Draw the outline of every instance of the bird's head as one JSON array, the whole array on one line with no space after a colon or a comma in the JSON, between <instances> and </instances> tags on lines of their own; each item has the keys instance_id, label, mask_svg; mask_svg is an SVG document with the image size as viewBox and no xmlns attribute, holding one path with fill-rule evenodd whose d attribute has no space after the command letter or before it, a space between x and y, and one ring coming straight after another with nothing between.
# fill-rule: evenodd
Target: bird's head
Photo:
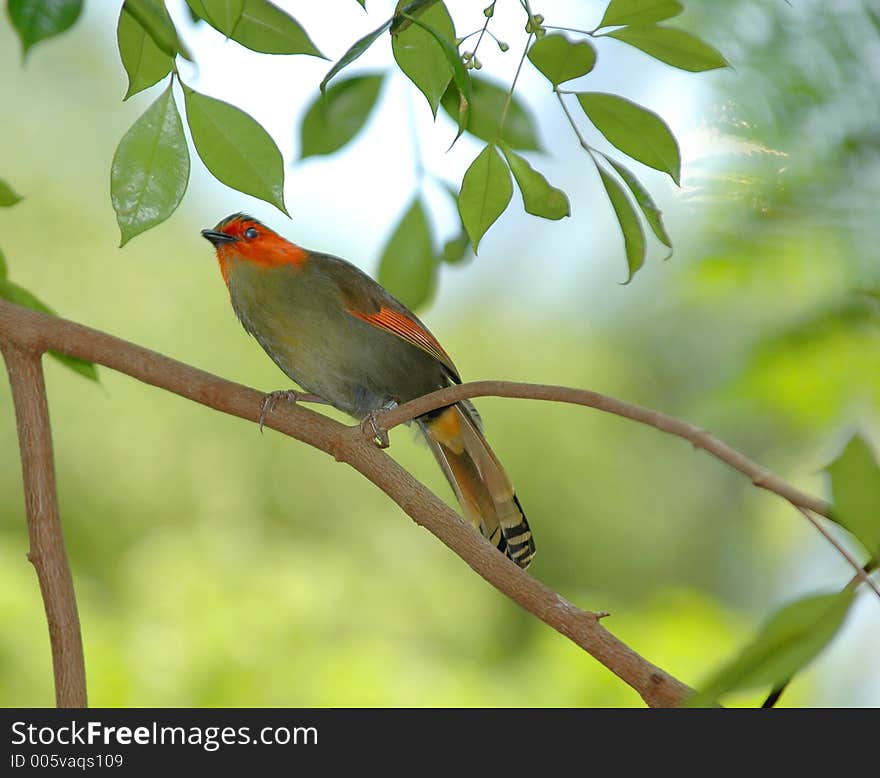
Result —
<instances>
[{"instance_id":1,"label":"bird's head","mask_svg":"<svg viewBox=\"0 0 880 778\"><path fill-rule=\"evenodd\" d=\"M283 265L299 265L307 259L308 252L291 243L256 219L243 213L236 213L222 220L212 229L203 229L200 234L215 246L222 271L226 277L229 261L234 260L242 260L268 267Z\"/></svg>"}]
</instances>

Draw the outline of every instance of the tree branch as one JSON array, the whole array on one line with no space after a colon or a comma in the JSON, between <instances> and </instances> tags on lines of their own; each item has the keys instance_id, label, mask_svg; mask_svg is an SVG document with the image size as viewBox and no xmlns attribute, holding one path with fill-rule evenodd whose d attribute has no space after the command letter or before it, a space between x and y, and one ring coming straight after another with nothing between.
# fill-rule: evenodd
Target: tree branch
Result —
<instances>
[{"instance_id":1,"label":"tree branch","mask_svg":"<svg viewBox=\"0 0 880 778\"><path fill-rule=\"evenodd\" d=\"M427 394L382 413L378 420L385 432L432 410L466 399L489 396L552 401L586 406L637 421L688 441L695 447L706 451L748 477L755 486L777 494L792 504L853 568L857 576L880 597L880 588L865 572L851 554L812 516L811 511L834 521L831 504L799 490L766 468L754 462L704 429L695 426L681 419L651 409L587 390L559 386L501 381L479 381L455 385Z\"/></svg>"},{"instance_id":2,"label":"tree branch","mask_svg":"<svg viewBox=\"0 0 880 778\"><path fill-rule=\"evenodd\" d=\"M85 670L79 620L72 577L66 554L59 514L53 459L51 433L41 360L42 350L23 350L0 338L0 345L6 365L13 396L20 448L30 549L27 556L37 573L48 624L54 672L56 703L60 708L81 708L87 705Z\"/></svg>"},{"instance_id":3,"label":"tree branch","mask_svg":"<svg viewBox=\"0 0 880 778\"><path fill-rule=\"evenodd\" d=\"M830 503L803 492L745 456L707 431L678 418L650 409L591 391L559 386L501 381L476 381L448 387L423 396L382 413L378 420L387 431L428 411L470 398L489 396L553 401L590 407L639 422L688 441L695 447L706 451L748 477L755 486L776 493L794 505L830 518L832 509Z\"/></svg>"},{"instance_id":4,"label":"tree branch","mask_svg":"<svg viewBox=\"0 0 880 778\"><path fill-rule=\"evenodd\" d=\"M465 524L454 511L366 438L358 425L349 427L298 405L273 409L265 421L265 425L323 451L352 466L390 496L415 522L432 532L488 582L557 631L577 644L638 692L649 706L673 706L682 702L691 689L639 655L599 624L599 615L581 610L515 565ZM223 379L128 342L75 323L0 301L0 339L6 350L12 347L38 354L49 348L100 364L228 414L258 423L264 393Z\"/></svg>"}]
</instances>

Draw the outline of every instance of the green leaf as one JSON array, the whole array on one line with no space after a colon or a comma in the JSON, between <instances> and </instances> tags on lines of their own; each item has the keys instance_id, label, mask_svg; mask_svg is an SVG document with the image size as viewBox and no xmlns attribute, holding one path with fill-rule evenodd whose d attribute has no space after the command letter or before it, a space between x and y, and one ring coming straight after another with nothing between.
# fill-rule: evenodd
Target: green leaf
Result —
<instances>
[{"instance_id":1,"label":"green leaf","mask_svg":"<svg viewBox=\"0 0 880 778\"><path fill-rule=\"evenodd\" d=\"M663 244L672 250L672 243L663 223L661 211L656 205L649 193L641 184L633 173L614 159L603 154L602 156L610 163L627 185L655 235Z\"/></svg>"},{"instance_id":2,"label":"green leaf","mask_svg":"<svg viewBox=\"0 0 880 778\"><path fill-rule=\"evenodd\" d=\"M189 154L181 120L174 99L171 84L165 90L134 124L121 140L114 156L111 169L111 198L121 233L121 247L137 235L163 222L174 212L183 197L188 182L190 166Z\"/></svg>"},{"instance_id":3,"label":"green leaf","mask_svg":"<svg viewBox=\"0 0 880 778\"><path fill-rule=\"evenodd\" d=\"M192 57L179 38L175 27L167 11L163 0L125 0L125 10L132 15L152 39L158 48L172 58L178 54L191 61Z\"/></svg>"},{"instance_id":4,"label":"green leaf","mask_svg":"<svg viewBox=\"0 0 880 778\"><path fill-rule=\"evenodd\" d=\"M568 198L564 191L550 185L541 173L533 169L525 159L514 152L503 143L501 147L522 195L525 211L531 214L548 219L557 220L570 215L570 206Z\"/></svg>"},{"instance_id":5,"label":"green leaf","mask_svg":"<svg viewBox=\"0 0 880 778\"><path fill-rule=\"evenodd\" d=\"M413 17L421 15L428 9L441 0L398 0L391 22L391 34L393 35L410 27L414 21Z\"/></svg>"},{"instance_id":6,"label":"green leaf","mask_svg":"<svg viewBox=\"0 0 880 778\"><path fill-rule=\"evenodd\" d=\"M321 93L325 91L331 79L343 69L353 62L363 54L384 32L390 28L392 21L389 19L380 27L355 42L337 62L333 66L324 77L320 84Z\"/></svg>"},{"instance_id":7,"label":"green leaf","mask_svg":"<svg viewBox=\"0 0 880 778\"><path fill-rule=\"evenodd\" d=\"M465 130L478 138L492 143L497 139L499 123L507 97L508 90L482 77L471 77L470 113ZM514 93L507 115L501 140L512 148L519 150L541 150L533 117ZM444 95L441 104L444 110L455 121L458 117L459 95L457 89L451 86Z\"/></svg>"},{"instance_id":8,"label":"green leaf","mask_svg":"<svg viewBox=\"0 0 880 778\"><path fill-rule=\"evenodd\" d=\"M483 235L505 210L511 199L513 188L509 171L494 145L488 144L474 160L464 175L458 201L461 218L476 253Z\"/></svg>"},{"instance_id":9,"label":"green leaf","mask_svg":"<svg viewBox=\"0 0 880 778\"><path fill-rule=\"evenodd\" d=\"M725 693L763 687L774 687L789 679L816 657L835 635L843 623L854 597L854 590L848 587L841 592L807 597L788 604L770 618L753 641L745 647L739 655L720 669L703 684L698 692L685 702L687 707L703 707L715 705L719 697Z\"/></svg>"},{"instance_id":10,"label":"green leaf","mask_svg":"<svg viewBox=\"0 0 880 778\"><path fill-rule=\"evenodd\" d=\"M444 243L443 257L443 261L449 264L456 264L460 263L466 258L468 248L470 245L470 241L466 232L463 231Z\"/></svg>"},{"instance_id":11,"label":"green leaf","mask_svg":"<svg viewBox=\"0 0 880 778\"><path fill-rule=\"evenodd\" d=\"M420 201L416 198L398 225L383 252L380 262L378 274L378 281L406 305L414 309L427 302L434 290L437 267L427 220Z\"/></svg>"},{"instance_id":12,"label":"green leaf","mask_svg":"<svg viewBox=\"0 0 880 778\"><path fill-rule=\"evenodd\" d=\"M680 180L681 159L677 142L665 122L656 114L624 98L612 94L592 92L583 92L576 95L585 113L598 130L616 147L633 158L653 168L669 174L678 186Z\"/></svg>"},{"instance_id":13,"label":"green leaf","mask_svg":"<svg viewBox=\"0 0 880 778\"><path fill-rule=\"evenodd\" d=\"M457 45L448 40L444 35L415 17L407 16L406 20L411 22L431 34L435 40L440 45L447 60L453 71L453 82L458 92L458 106L452 115L457 118L458 132L451 146L457 141L468 125L471 111L471 96L472 88L471 79L461 60ZM408 8L429 0L416 0L407 7Z\"/></svg>"},{"instance_id":14,"label":"green leaf","mask_svg":"<svg viewBox=\"0 0 880 778\"><path fill-rule=\"evenodd\" d=\"M8 276L8 267L6 259L2 249L0 249L0 280L5 280Z\"/></svg>"},{"instance_id":15,"label":"green leaf","mask_svg":"<svg viewBox=\"0 0 880 778\"><path fill-rule=\"evenodd\" d=\"M261 53L278 54L303 54L325 58L314 45L306 32L294 18L267 0L244 0L240 14L236 7L242 3L222 0L187 0L190 9L220 32L247 48Z\"/></svg>"},{"instance_id":16,"label":"green leaf","mask_svg":"<svg viewBox=\"0 0 880 778\"><path fill-rule=\"evenodd\" d=\"M841 455L826 468L831 478L834 512L833 518L857 537L873 557L880 555L880 466L867 440L856 434L850 440Z\"/></svg>"},{"instance_id":17,"label":"green leaf","mask_svg":"<svg viewBox=\"0 0 880 778\"><path fill-rule=\"evenodd\" d=\"M49 350L48 353L61 364L89 380L99 382L99 375L97 371L97 366L92 362L68 355L57 351Z\"/></svg>"},{"instance_id":18,"label":"green leaf","mask_svg":"<svg viewBox=\"0 0 880 778\"><path fill-rule=\"evenodd\" d=\"M117 42L121 60L129 80L128 89L123 99L127 99L133 95L155 84L170 73L173 66L173 58L159 48L144 28L128 10L125 4L120 14L117 27Z\"/></svg>"},{"instance_id":19,"label":"green leaf","mask_svg":"<svg viewBox=\"0 0 880 778\"><path fill-rule=\"evenodd\" d=\"M301 149L302 159L313 155L330 154L347 144L362 128L376 103L383 80L381 75L355 77L335 84L323 96L318 95L309 108L303 120L301 130Z\"/></svg>"},{"instance_id":20,"label":"green leaf","mask_svg":"<svg viewBox=\"0 0 880 778\"><path fill-rule=\"evenodd\" d=\"M366 0L357 0L357 1L366 11L366 6L365 4Z\"/></svg>"},{"instance_id":21,"label":"green leaf","mask_svg":"<svg viewBox=\"0 0 880 778\"><path fill-rule=\"evenodd\" d=\"M603 34L625 42L661 61L680 69L697 72L727 67L729 63L718 50L691 34L676 28L650 25L627 27Z\"/></svg>"},{"instance_id":22,"label":"green leaf","mask_svg":"<svg viewBox=\"0 0 880 778\"><path fill-rule=\"evenodd\" d=\"M227 34L234 29L241 19L245 5L245 0L196 0L205 14L204 19L217 29Z\"/></svg>"},{"instance_id":23,"label":"green leaf","mask_svg":"<svg viewBox=\"0 0 880 778\"><path fill-rule=\"evenodd\" d=\"M22 200L22 197L17 194L5 180L0 179L0 207L10 207L16 204Z\"/></svg>"},{"instance_id":24,"label":"green leaf","mask_svg":"<svg viewBox=\"0 0 880 778\"><path fill-rule=\"evenodd\" d=\"M197 152L208 169L218 180L239 191L259 198L274 205L287 215L283 194L284 168L281 153L270 135L247 113L225 102L203 95L184 85L187 120Z\"/></svg>"},{"instance_id":25,"label":"green leaf","mask_svg":"<svg viewBox=\"0 0 880 778\"><path fill-rule=\"evenodd\" d=\"M83 0L8 0L7 9L9 17L21 41L23 48L23 55L27 54L30 48L41 41L63 33L75 23L81 14Z\"/></svg>"},{"instance_id":26,"label":"green leaf","mask_svg":"<svg viewBox=\"0 0 880 778\"><path fill-rule=\"evenodd\" d=\"M643 266L645 255L645 236L636 212L621 186L609 175L602 168L597 165L602 182L614 210L623 234L629 274L626 283L630 283L636 272Z\"/></svg>"},{"instance_id":27,"label":"green leaf","mask_svg":"<svg viewBox=\"0 0 880 778\"><path fill-rule=\"evenodd\" d=\"M528 58L537 69L550 80L554 87L566 81L583 76L592 70L596 61L596 53L593 47L586 41L571 42L562 34L551 34L537 40L528 50Z\"/></svg>"},{"instance_id":28,"label":"green leaf","mask_svg":"<svg viewBox=\"0 0 880 778\"><path fill-rule=\"evenodd\" d=\"M597 29L610 26L637 24L644 25L664 20L679 15L683 10L683 5L675 0L611 0Z\"/></svg>"},{"instance_id":29,"label":"green leaf","mask_svg":"<svg viewBox=\"0 0 880 778\"><path fill-rule=\"evenodd\" d=\"M430 32L416 25L410 25L407 29L392 36L392 49L394 57L401 70L425 96L435 117L441 99L453 77L453 70L441 45ZM440 1L421 14L421 20L452 42L456 39L454 23L444 3Z\"/></svg>"},{"instance_id":30,"label":"green leaf","mask_svg":"<svg viewBox=\"0 0 880 778\"><path fill-rule=\"evenodd\" d=\"M30 292L24 288L0 276L0 298L21 306L44 313L55 316L56 312L43 303ZM91 362L55 351L49 350L50 355L62 364L83 376L94 381L99 380L96 366Z\"/></svg>"},{"instance_id":31,"label":"green leaf","mask_svg":"<svg viewBox=\"0 0 880 778\"><path fill-rule=\"evenodd\" d=\"M865 3L864 10L877 33L880 34L880 13L869 5Z\"/></svg>"}]
</instances>

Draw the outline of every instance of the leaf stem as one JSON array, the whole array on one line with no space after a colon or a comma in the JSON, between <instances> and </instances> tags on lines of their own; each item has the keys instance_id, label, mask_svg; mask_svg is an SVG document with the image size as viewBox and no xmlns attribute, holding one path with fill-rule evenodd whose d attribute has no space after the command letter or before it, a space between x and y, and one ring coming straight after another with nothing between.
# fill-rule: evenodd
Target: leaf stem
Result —
<instances>
[{"instance_id":1,"label":"leaf stem","mask_svg":"<svg viewBox=\"0 0 880 778\"><path fill-rule=\"evenodd\" d=\"M554 91L565 115L581 146L588 154L593 162L598 172L602 173L596 154L604 155L596 149L586 142L563 99L562 95L570 93L561 91L555 86Z\"/></svg>"},{"instance_id":2,"label":"leaf stem","mask_svg":"<svg viewBox=\"0 0 880 778\"><path fill-rule=\"evenodd\" d=\"M543 27L549 30L557 30L573 32L589 36L590 37L602 37L596 35L598 27L591 31L583 30L578 28L574 28L562 26L548 25L544 24Z\"/></svg>"},{"instance_id":3,"label":"leaf stem","mask_svg":"<svg viewBox=\"0 0 880 778\"><path fill-rule=\"evenodd\" d=\"M596 150L586 142L581 133L562 97L565 92L561 92L558 88L554 88L555 93L565 115L581 147L590 154L591 158L595 161L594 153Z\"/></svg>"},{"instance_id":4,"label":"leaf stem","mask_svg":"<svg viewBox=\"0 0 880 778\"><path fill-rule=\"evenodd\" d=\"M479 37L473 51L473 56L476 57L476 53L487 30L490 21L493 17L493 13L485 17L485 21L479 35ZM489 7L494 11L494 7L497 1L498 0L494 0Z\"/></svg>"},{"instance_id":5,"label":"leaf stem","mask_svg":"<svg viewBox=\"0 0 880 778\"><path fill-rule=\"evenodd\" d=\"M554 91L571 126L576 136L579 143L582 147L589 155L593 162L597 170L601 172L602 169L597 158L597 154L607 161L608 159L604 153L593 147L585 141L571 114L562 97L563 94L575 94L572 92L568 92L555 88Z\"/></svg>"},{"instance_id":6,"label":"leaf stem","mask_svg":"<svg viewBox=\"0 0 880 778\"><path fill-rule=\"evenodd\" d=\"M500 140L502 135L511 102L513 97L514 91L534 33L530 33L529 35L516 71L502 111L497 132L496 142Z\"/></svg>"}]
</instances>

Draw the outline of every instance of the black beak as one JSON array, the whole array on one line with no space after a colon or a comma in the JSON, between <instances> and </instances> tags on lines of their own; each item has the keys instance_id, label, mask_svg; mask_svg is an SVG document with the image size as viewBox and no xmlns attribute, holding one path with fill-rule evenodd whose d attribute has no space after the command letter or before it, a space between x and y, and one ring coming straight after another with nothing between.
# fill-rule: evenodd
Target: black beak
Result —
<instances>
[{"instance_id":1,"label":"black beak","mask_svg":"<svg viewBox=\"0 0 880 778\"><path fill-rule=\"evenodd\" d=\"M227 243L235 242L236 238L223 232L209 229L205 229L201 231L201 235L216 247L220 246Z\"/></svg>"}]
</instances>

